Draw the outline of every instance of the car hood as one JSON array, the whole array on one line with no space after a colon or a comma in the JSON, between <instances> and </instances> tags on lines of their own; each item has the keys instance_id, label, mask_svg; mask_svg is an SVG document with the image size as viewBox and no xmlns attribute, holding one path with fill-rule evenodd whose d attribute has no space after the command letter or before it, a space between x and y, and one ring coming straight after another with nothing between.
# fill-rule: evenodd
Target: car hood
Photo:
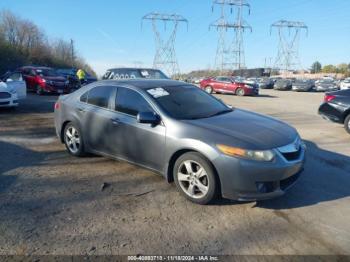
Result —
<instances>
[{"instance_id":1,"label":"car hood","mask_svg":"<svg viewBox=\"0 0 350 262\"><path fill-rule=\"evenodd\" d=\"M297 132L294 128L283 122L276 119L239 109L236 109L229 113L209 118L205 118L196 120L186 120L186 122L201 128L212 131L215 143L224 143L228 145L237 146L247 149L262 150L272 149L286 145L293 142L297 136Z\"/></svg>"}]
</instances>

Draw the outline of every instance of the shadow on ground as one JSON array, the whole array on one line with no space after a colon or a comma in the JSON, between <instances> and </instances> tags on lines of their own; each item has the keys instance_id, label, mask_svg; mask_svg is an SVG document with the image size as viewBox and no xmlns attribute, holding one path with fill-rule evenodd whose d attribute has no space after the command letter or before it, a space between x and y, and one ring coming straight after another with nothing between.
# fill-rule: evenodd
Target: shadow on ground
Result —
<instances>
[{"instance_id":1,"label":"shadow on ground","mask_svg":"<svg viewBox=\"0 0 350 262\"><path fill-rule=\"evenodd\" d=\"M257 202L256 207L272 209L286 209L302 207L314 205L322 202L333 201L339 199L350 197L350 157L333 152L321 149L314 143L309 141L305 141L307 146L307 158L304 171L298 182L283 196L279 198L265 201Z\"/></svg>"}]
</instances>

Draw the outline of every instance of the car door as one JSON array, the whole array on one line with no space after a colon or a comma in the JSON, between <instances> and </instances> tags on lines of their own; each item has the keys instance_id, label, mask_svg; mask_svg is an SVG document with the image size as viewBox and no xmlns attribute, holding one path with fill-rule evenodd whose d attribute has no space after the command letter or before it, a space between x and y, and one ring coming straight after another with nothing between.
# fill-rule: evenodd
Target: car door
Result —
<instances>
[{"instance_id":1,"label":"car door","mask_svg":"<svg viewBox=\"0 0 350 262\"><path fill-rule=\"evenodd\" d=\"M80 101L76 108L78 117L80 121L83 135L86 145L90 150L108 154L112 154L114 145L110 144L109 138L113 135L111 127L112 121L115 117L115 113L112 109L112 100L116 91L116 87L102 85L104 86L95 86L80 97Z\"/></svg>"},{"instance_id":2,"label":"car door","mask_svg":"<svg viewBox=\"0 0 350 262\"><path fill-rule=\"evenodd\" d=\"M137 114L140 112L155 112L155 110L143 95L138 91L124 87L118 87L115 103L115 108L117 115L112 128L110 140L112 144L117 145L115 148L115 154L118 154L122 158L155 170L161 171L164 162L165 142L166 128L162 123L155 125L140 123L137 120Z\"/></svg>"},{"instance_id":3,"label":"car door","mask_svg":"<svg viewBox=\"0 0 350 262\"><path fill-rule=\"evenodd\" d=\"M10 74L9 76L6 80L8 86L13 89L16 90L18 97L18 99L25 99L26 97L27 91L26 84L22 77L21 73L17 72Z\"/></svg>"},{"instance_id":4,"label":"car door","mask_svg":"<svg viewBox=\"0 0 350 262\"><path fill-rule=\"evenodd\" d=\"M34 70L29 68L26 68L22 70L22 74L24 79L26 83L27 88L30 90L36 90L37 83L36 82L36 74Z\"/></svg>"}]
</instances>

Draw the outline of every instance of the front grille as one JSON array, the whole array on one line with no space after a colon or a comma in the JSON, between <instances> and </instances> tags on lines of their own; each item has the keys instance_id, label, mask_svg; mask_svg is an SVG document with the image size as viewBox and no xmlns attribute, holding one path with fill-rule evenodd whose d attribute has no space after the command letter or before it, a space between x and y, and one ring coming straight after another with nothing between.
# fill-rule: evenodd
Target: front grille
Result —
<instances>
[{"instance_id":1,"label":"front grille","mask_svg":"<svg viewBox=\"0 0 350 262\"><path fill-rule=\"evenodd\" d=\"M294 161L298 159L299 159L301 152L301 148L299 148L299 150L295 152L284 153L280 153L283 155L286 160L290 161Z\"/></svg>"},{"instance_id":2,"label":"front grille","mask_svg":"<svg viewBox=\"0 0 350 262\"><path fill-rule=\"evenodd\" d=\"M295 183L298 178L300 177L300 173L298 173L286 179L280 181L280 187L283 191L284 190L288 188Z\"/></svg>"},{"instance_id":3,"label":"front grille","mask_svg":"<svg viewBox=\"0 0 350 262\"><path fill-rule=\"evenodd\" d=\"M0 99L4 99L12 97L11 96L11 94L7 92L0 92Z\"/></svg>"}]
</instances>

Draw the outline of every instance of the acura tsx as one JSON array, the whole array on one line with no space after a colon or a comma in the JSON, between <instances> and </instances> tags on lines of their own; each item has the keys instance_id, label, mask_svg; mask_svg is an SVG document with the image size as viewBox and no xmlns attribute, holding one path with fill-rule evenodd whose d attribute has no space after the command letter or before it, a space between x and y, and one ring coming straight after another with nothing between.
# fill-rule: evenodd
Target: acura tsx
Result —
<instances>
[{"instance_id":1,"label":"acura tsx","mask_svg":"<svg viewBox=\"0 0 350 262\"><path fill-rule=\"evenodd\" d=\"M164 176L168 182L174 181L179 191L190 200L199 204L207 204L218 196L241 201L254 201L267 199L282 195L299 177L303 169L305 154L305 147L300 137L294 128L276 119L228 106L213 96L193 85L171 80L106 80L90 84L69 95L60 96L55 105L55 124L57 135L65 145L69 153L75 156L82 156L87 152L127 161L152 170Z\"/></svg>"}]
</instances>

